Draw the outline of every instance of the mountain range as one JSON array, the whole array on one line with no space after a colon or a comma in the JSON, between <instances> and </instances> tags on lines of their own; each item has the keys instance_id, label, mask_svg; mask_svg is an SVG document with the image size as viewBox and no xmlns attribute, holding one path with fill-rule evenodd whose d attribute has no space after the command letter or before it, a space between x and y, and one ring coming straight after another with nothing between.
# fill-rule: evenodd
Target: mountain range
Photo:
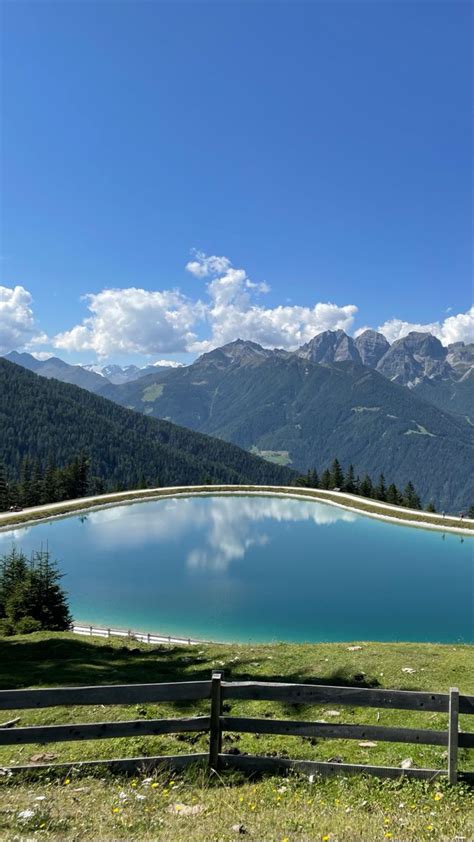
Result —
<instances>
[{"instance_id":1,"label":"mountain range","mask_svg":"<svg viewBox=\"0 0 474 842\"><path fill-rule=\"evenodd\" d=\"M473 502L474 346L458 343L445 347L431 334L414 332L390 345L382 334L368 329L354 339L339 330L323 332L294 352L266 349L251 341L237 340L203 355L190 365L178 368L154 369L122 384L109 382L104 376L72 365L77 382L124 406L233 443L245 449L301 471L315 467L319 470L336 456L346 465L352 462L357 473L384 474L400 486L413 478L424 503L433 500L436 506L450 511L469 506ZM54 358L40 365L34 360L37 373L51 376L56 364L58 374L64 376L64 364ZM100 378L85 386L85 375Z\"/></svg>"},{"instance_id":2,"label":"mountain range","mask_svg":"<svg viewBox=\"0 0 474 842\"><path fill-rule=\"evenodd\" d=\"M6 466L8 475L13 479L19 479L24 456L40 461L44 466L52 457L58 467L69 463L81 452L91 457L91 473L102 480L106 490L144 486L213 483L292 484L296 475L292 471L259 458L232 444L185 429L168 422L146 417L73 385L42 377L0 358L0 459Z\"/></svg>"}]
</instances>

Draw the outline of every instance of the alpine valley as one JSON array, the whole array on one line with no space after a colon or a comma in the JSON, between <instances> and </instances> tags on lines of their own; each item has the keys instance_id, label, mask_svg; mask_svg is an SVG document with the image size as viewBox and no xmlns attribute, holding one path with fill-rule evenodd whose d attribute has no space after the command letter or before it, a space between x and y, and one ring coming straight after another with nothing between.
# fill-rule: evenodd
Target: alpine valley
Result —
<instances>
[{"instance_id":1,"label":"alpine valley","mask_svg":"<svg viewBox=\"0 0 474 842\"><path fill-rule=\"evenodd\" d=\"M267 349L249 341L238 340L203 355L187 367L149 366L144 369L114 367L107 379L107 371L68 365L55 358L40 363L28 354L12 354L7 358L40 374L80 385L128 408L226 440L258 455L300 471L324 468L336 455L345 467L352 462L357 473L383 474L401 486L413 476L424 505L431 499L440 510L455 511L470 506L474 498L473 461L474 405L474 345L458 343L446 347L432 334L413 332L390 345L382 334L368 329L355 339L339 330L323 332L294 352Z\"/></svg>"}]
</instances>

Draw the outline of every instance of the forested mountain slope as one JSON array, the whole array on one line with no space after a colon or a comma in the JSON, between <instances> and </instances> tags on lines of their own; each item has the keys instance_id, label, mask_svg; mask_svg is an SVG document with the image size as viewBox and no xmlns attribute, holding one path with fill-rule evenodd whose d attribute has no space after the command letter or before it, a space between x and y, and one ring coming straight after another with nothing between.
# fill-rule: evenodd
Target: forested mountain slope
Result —
<instances>
[{"instance_id":1,"label":"forested mountain slope","mask_svg":"<svg viewBox=\"0 0 474 842\"><path fill-rule=\"evenodd\" d=\"M469 506L474 498L473 467L473 428L462 418L455 417L420 399L409 389L392 382L374 370L351 361L320 365L294 355L253 358L244 365L229 360L229 351L224 358L220 349L204 356L191 366L171 372L165 380L153 375L112 390L114 399L140 410L231 441L245 448L288 453L292 466L302 470L314 467L320 470L336 455L346 465L352 462L357 472L376 475L381 472L402 487L410 478L416 478L416 485L424 503L433 499L438 507L451 511Z\"/></svg>"},{"instance_id":2,"label":"forested mountain slope","mask_svg":"<svg viewBox=\"0 0 474 842\"><path fill-rule=\"evenodd\" d=\"M106 481L106 488L135 487L144 481L148 484L174 485L210 482L270 484L291 484L296 476L291 470L266 462L229 443L187 430L170 423L146 417L75 386L44 378L0 358L0 455L11 478L17 478L25 455L45 463L52 455L57 465L65 464L82 451L90 456L92 473Z\"/></svg>"}]
</instances>

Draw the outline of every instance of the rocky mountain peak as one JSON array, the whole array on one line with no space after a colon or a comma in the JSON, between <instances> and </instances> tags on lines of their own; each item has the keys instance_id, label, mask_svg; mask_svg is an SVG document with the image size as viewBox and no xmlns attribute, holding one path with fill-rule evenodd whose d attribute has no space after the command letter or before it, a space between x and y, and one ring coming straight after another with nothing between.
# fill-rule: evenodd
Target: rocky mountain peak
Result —
<instances>
[{"instance_id":1,"label":"rocky mountain peak","mask_svg":"<svg viewBox=\"0 0 474 842\"><path fill-rule=\"evenodd\" d=\"M429 333L414 331L394 342L377 364L377 370L392 381L412 387L426 379L450 379L456 375L447 361L447 350L438 339Z\"/></svg>"},{"instance_id":2,"label":"rocky mountain peak","mask_svg":"<svg viewBox=\"0 0 474 842\"><path fill-rule=\"evenodd\" d=\"M297 355L312 362L328 364L350 360L361 363L362 362L360 354L353 339L346 334L343 330L338 330L332 331L328 330L317 335L307 343L298 349Z\"/></svg>"},{"instance_id":3,"label":"rocky mountain peak","mask_svg":"<svg viewBox=\"0 0 474 842\"><path fill-rule=\"evenodd\" d=\"M371 329L367 329L357 337L354 341L361 358L363 364L372 368L376 368L377 364L384 354L388 351L390 344L382 333Z\"/></svg>"}]
</instances>

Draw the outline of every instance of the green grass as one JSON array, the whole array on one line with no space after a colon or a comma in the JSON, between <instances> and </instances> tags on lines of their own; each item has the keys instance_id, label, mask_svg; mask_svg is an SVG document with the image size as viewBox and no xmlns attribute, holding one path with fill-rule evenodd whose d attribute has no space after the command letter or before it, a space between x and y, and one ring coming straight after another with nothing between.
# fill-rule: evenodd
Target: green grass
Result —
<instances>
[{"instance_id":1,"label":"green grass","mask_svg":"<svg viewBox=\"0 0 474 842\"><path fill-rule=\"evenodd\" d=\"M260 450L254 445L250 450L251 453L269 461L279 465L284 466L290 465L292 460L289 455L289 451L280 451L264 450Z\"/></svg>"},{"instance_id":2,"label":"green grass","mask_svg":"<svg viewBox=\"0 0 474 842\"><path fill-rule=\"evenodd\" d=\"M71 763L71 772L58 778L51 773L34 780L13 776L0 778L0 839L101 839L232 840L244 835L251 840L321 840L327 835L332 842L387 839L410 840L472 838L472 799L467 785L448 787L445 782L385 781L360 776L310 780L305 776L246 778L233 772L209 777L206 769L194 769L172 778L163 771L144 784L145 774L133 778L101 772L94 776L74 770L74 764L84 759L204 752L208 749L208 735L179 735L0 748L0 765L25 764L35 753L53 752L56 762ZM473 694L472 647L459 645L360 643L361 650L349 651L349 644L206 645L187 647L148 647L143 644L80 638L71 634L40 634L0 639L0 688L17 687L167 681L209 678L213 669L223 669L228 680L254 679L441 691L457 685L462 693ZM224 750L263 754L274 752L297 758L328 760L337 756L344 761L398 766L408 756L417 767L446 768L444 747L380 743L370 749L359 746L357 741L318 741L308 738L225 734ZM339 717L329 718L326 706L298 706L275 703L231 701L230 714L416 727L445 728L447 716L440 714L329 706L341 712ZM3 713L2 719L21 716L21 726L207 714L210 704L205 700L194 703L101 707L73 707ZM473 770L474 752L460 750L460 768ZM462 717L460 728L474 731L474 717ZM33 810L33 815L23 819L17 815L24 810ZM198 807L194 814L175 806ZM232 828L239 824L246 828L245 835ZM402 672L408 666L414 673Z\"/></svg>"},{"instance_id":3,"label":"green grass","mask_svg":"<svg viewBox=\"0 0 474 842\"><path fill-rule=\"evenodd\" d=\"M162 384L154 384L144 389L142 399L145 402L153 402L160 397L163 391L164 387Z\"/></svg>"}]
</instances>

